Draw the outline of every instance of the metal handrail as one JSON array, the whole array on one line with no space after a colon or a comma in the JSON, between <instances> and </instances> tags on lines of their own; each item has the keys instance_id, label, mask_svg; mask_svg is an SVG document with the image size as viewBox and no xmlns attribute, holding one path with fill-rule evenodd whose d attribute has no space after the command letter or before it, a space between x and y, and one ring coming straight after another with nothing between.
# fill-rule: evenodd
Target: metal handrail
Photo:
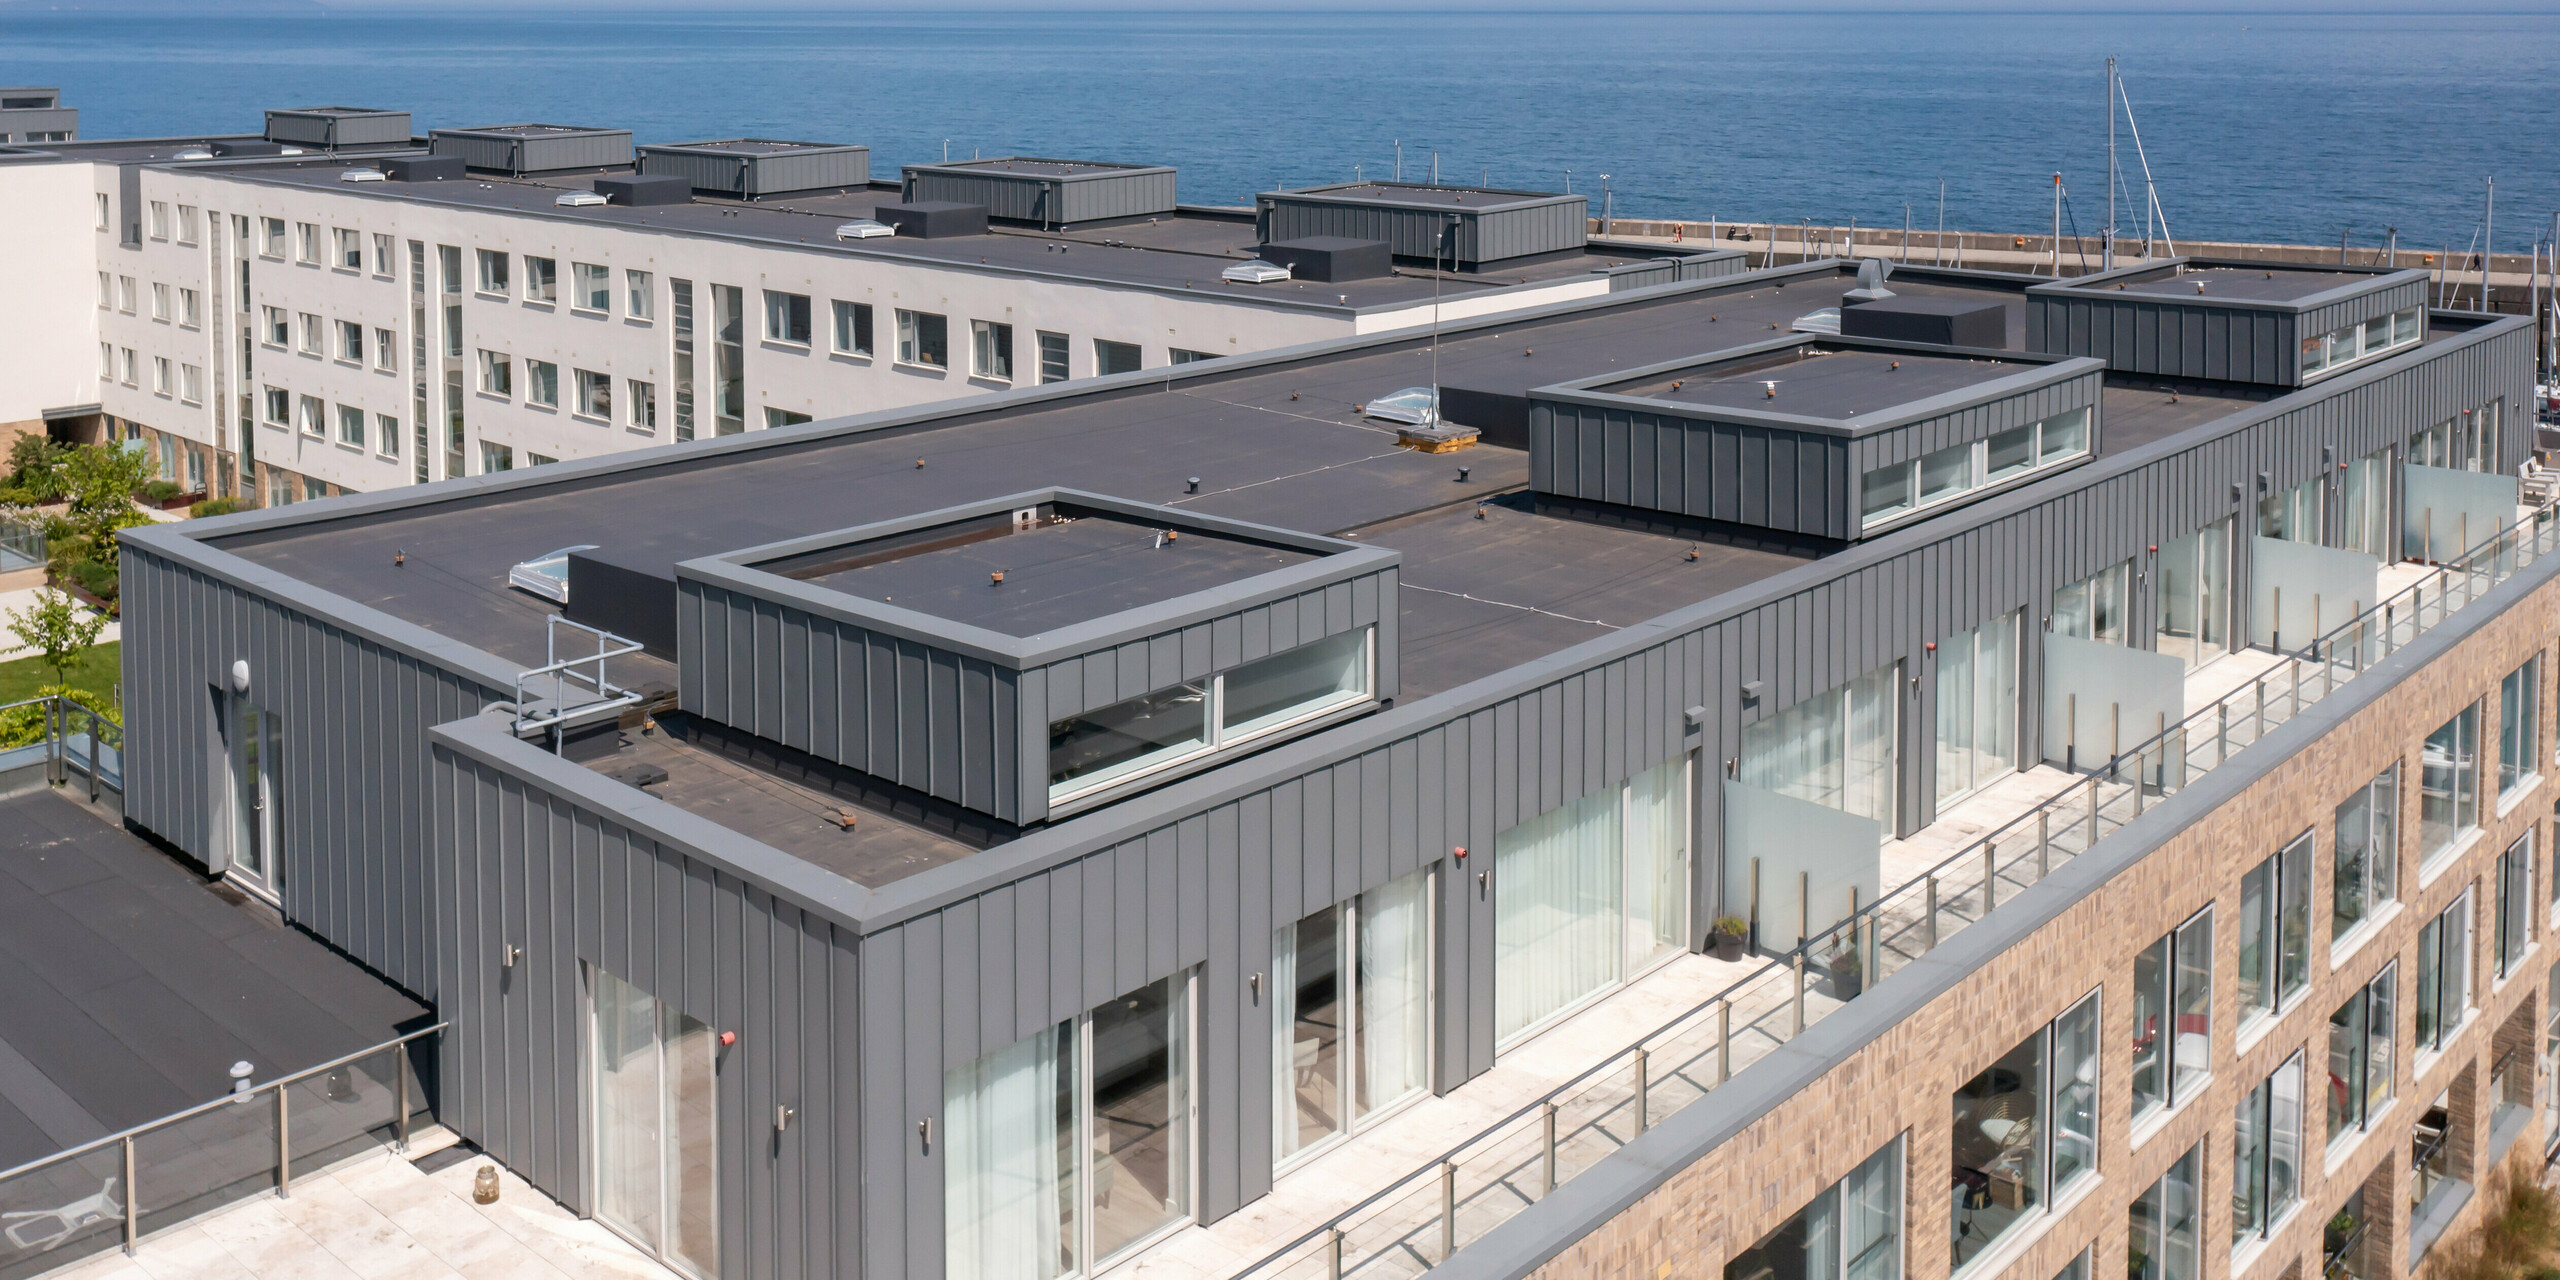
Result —
<instances>
[{"instance_id":1,"label":"metal handrail","mask_svg":"<svg viewBox=\"0 0 2560 1280\"><path fill-rule=\"evenodd\" d=\"M393 1150L405 1152L410 1144L414 1102L404 1051L409 1044L447 1030L450 1022L439 1022L360 1051L198 1104L131 1128L90 1141L43 1158L0 1171L0 1185L102 1152L115 1151L121 1169L120 1206L111 1200L104 1207L108 1213L120 1212L121 1248L130 1257L137 1250L142 1234L141 1169L136 1143L195 1118L252 1103L266 1095L273 1112L276 1130L274 1151L275 1193L279 1198L290 1196L293 1177L292 1127L289 1089L378 1055L391 1054ZM82 1220L84 1226L105 1216L101 1214Z\"/></svg>"},{"instance_id":2,"label":"metal handrail","mask_svg":"<svg viewBox=\"0 0 2560 1280\"><path fill-rule=\"evenodd\" d=\"M577 718L641 702L641 693L612 684L605 676L606 660L640 652L646 647L640 642L551 613L546 624L546 664L516 673L514 691L514 731L519 735L544 729L556 729ZM597 652L564 659L559 656L558 632L563 625L595 636ZM551 677L550 713L538 716L527 712L526 684L545 676ZM569 706L566 695L571 682L579 682L597 695L594 700ZM594 668L591 674L580 669L590 665Z\"/></svg>"},{"instance_id":3,"label":"metal handrail","mask_svg":"<svg viewBox=\"0 0 2560 1280\"><path fill-rule=\"evenodd\" d=\"M2037 839L2038 880L2052 860L2051 820L2058 811L2073 810L2069 825L2090 824L2084 852L2106 834L2098 825L2107 806L2106 785L2124 787L2140 813L2146 765L2159 755L2159 792L2168 793L2168 752L2207 720L2219 725L2227 759L2229 710L2254 696L2263 735L2268 707L2265 675L2121 751L2076 782L1818 933L1811 933L1724 988L1656 1025L1624 1047L1341 1211L1236 1273L1242 1278L1297 1259L1307 1246L1324 1241L1338 1277L1347 1229L1358 1216L1436 1176L1443 1181L1443 1215L1454 1212L1451 1175L1458 1160L1509 1135L1533 1116L1547 1119L1546 1168L1554 1170L1555 1111L1593 1081L1633 1064L1637 1071L1636 1128L1647 1128L1646 1057L1655 1042L1674 1037L1721 1004L1730 1013L1735 996L1781 974L1792 976L1797 1035L1804 1024L1804 987L1821 950L1845 949L1857 957L1870 983L1882 979L1882 929L1888 909L1907 904L1915 888L1927 888L1926 951L1937 946L1938 880L1971 863L1985 867L1984 915L1994 903L1999 845L2026 837L2031 826ZM2350 677L2360 672L2370 627L2382 621L2386 657L2402 602L2415 602L2408 619L2414 635L2425 633L2425 584L2419 582L2360 612L2298 652L2248 646L2287 658L2293 708L2273 722L2281 724L2334 687L2341 646L2356 645ZM2483 556L2495 583L2501 556L2555 550L2542 544L2560 532L2558 496L2448 561L2438 561L2438 625L2458 606L2443 583L2457 572L2466 581L2461 603L2470 603ZM1729 1076L1733 1047L1728 1020L1717 1052ZM2321 688L2305 690L2303 663L2318 663ZM2137 775L2128 785L2121 772L2130 759ZM1454 1235L1444 1223L1443 1241L1453 1248ZM2181 773L2191 763L2180 745ZM2529 543L2518 536L2530 526L2535 535Z\"/></svg>"}]
</instances>

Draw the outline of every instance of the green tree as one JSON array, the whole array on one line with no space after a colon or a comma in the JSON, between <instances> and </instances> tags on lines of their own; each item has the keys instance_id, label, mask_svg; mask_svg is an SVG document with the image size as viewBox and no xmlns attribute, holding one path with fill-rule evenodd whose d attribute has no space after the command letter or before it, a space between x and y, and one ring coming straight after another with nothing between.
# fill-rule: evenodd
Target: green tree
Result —
<instances>
[{"instance_id":1,"label":"green tree","mask_svg":"<svg viewBox=\"0 0 2560 1280\"><path fill-rule=\"evenodd\" d=\"M64 468L72 448L55 442L40 434L20 435L12 445L8 457L9 487L19 492L29 503L46 503L60 500L64 495Z\"/></svg>"},{"instance_id":2,"label":"green tree","mask_svg":"<svg viewBox=\"0 0 2560 1280\"><path fill-rule=\"evenodd\" d=\"M95 642L106 624L106 618L82 610L68 593L50 588L40 588L36 603L28 609L7 611L8 629L16 636L20 647L36 649L45 663L53 672L55 685L67 684L67 672L72 658Z\"/></svg>"}]
</instances>

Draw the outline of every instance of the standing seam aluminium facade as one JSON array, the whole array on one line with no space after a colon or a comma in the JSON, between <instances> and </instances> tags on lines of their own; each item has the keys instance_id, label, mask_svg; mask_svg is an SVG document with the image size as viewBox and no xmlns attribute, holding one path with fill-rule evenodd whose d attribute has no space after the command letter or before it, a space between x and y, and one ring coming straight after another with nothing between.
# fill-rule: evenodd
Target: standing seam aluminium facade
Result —
<instances>
[{"instance_id":1,"label":"standing seam aluminium facade","mask_svg":"<svg viewBox=\"0 0 2560 1280\"><path fill-rule=\"evenodd\" d=\"M785 856L596 779L465 714L401 724L420 739L431 723L437 937L454 940L437 981L458 1024L445 1049L461 1125L493 1153L578 1205L575 1156L561 1130L565 1014L581 960L638 955L645 920L655 951L709 934L712 949L677 972L638 967L647 988L707 1020L800 1017L798 1040L743 1038L744 1060L720 1104L752 1131L762 1097L799 1105L807 1122L778 1141L723 1142L723 1241L752 1242L734 1274L940 1274L944 1234L938 1157L913 1137L943 1106L944 1072L1149 980L1198 968L1199 1218L1219 1219L1270 1189L1270 1058L1271 1024L1247 1002L1243 975L1267 970L1272 927L1415 871L1434 867L1433 1090L1450 1090L1493 1065L1492 913L1450 851L1494 849L1496 833L1670 760L1692 760L1691 846L1702 869L1720 861L1719 763L1737 753L1743 726L1889 663L1925 672L1922 648L2224 516L2249 512L2235 478L2264 472L2280 490L2496 395L2521 404L2530 382L2530 338L2521 323L2496 322L2241 413L1982 501L1705 602L1295 742L875 891L821 880ZM1906 834L1930 820L1932 681L1916 677L1902 701L1895 831ZM220 652L173 633L189 665L135 685L134 724L179 740ZM128 564L163 560L171 598L238 556L156 529L135 537ZM359 611L280 577L269 584L279 628ZM185 846L185 794L144 790L134 818ZM393 619L378 628L425 662L459 663L463 648ZM528 963L498 975L490 927L522 918ZM1693 876L1688 944L1702 944L1717 875ZM812 1203L859 1203L856 1232L810 1219ZM621 889L593 892L573 869L591 865L618 877ZM2128 629L2139 648L2156 623L2138 599ZM2022 652L2021 690L2041 681L2033 645ZM2499 441L2505 467L2522 460L2521 434ZM2042 751L2026 716L2021 755Z\"/></svg>"}]
</instances>

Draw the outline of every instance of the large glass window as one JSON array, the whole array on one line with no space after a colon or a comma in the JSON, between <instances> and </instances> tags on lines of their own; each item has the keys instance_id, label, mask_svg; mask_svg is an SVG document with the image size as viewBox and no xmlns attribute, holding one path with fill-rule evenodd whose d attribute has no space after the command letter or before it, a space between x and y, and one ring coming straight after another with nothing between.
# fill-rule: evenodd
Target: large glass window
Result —
<instances>
[{"instance_id":1,"label":"large glass window","mask_svg":"<svg viewBox=\"0 0 2560 1280\"><path fill-rule=\"evenodd\" d=\"M2560 1151L2560 963L2555 963L2549 971L2546 981L2546 1015L2541 1044L2542 1068L2538 1076L2541 1080L2547 1151Z\"/></svg>"},{"instance_id":2,"label":"large glass window","mask_svg":"<svg viewBox=\"0 0 2560 1280\"><path fill-rule=\"evenodd\" d=\"M2529 659L2502 679L2499 697L2499 796L2502 801L2538 778L2540 746L2538 682L2539 658Z\"/></svg>"},{"instance_id":3,"label":"large glass window","mask_svg":"<svg viewBox=\"0 0 2560 1280\"><path fill-rule=\"evenodd\" d=\"M1086 712L1050 724L1050 782L1054 792L1070 783L1079 790L1209 748L1210 741L1208 682L1193 681Z\"/></svg>"},{"instance_id":4,"label":"large glass window","mask_svg":"<svg viewBox=\"0 0 2560 1280\"><path fill-rule=\"evenodd\" d=\"M2200 1146L2181 1155L2153 1185L2131 1203L2128 1209L2128 1280L2197 1280L2200 1275L2199 1222Z\"/></svg>"},{"instance_id":5,"label":"large glass window","mask_svg":"<svg viewBox=\"0 0 2560 1280\"><path fill-rule=\"evenodd\" d=\"M711 1028L609 973L591 967L592 1041L591 1118L595 1167L595 1215L686 1275L717 1276L718 1177L716 1048Z\"/></svg>"},{"instance_id":6,"label":"large glass window","mask_svg":"<svg viewBox=\"0 0 2560 1280\"><path fill-rule=\"evenodd\" d=\"M1370 699L1373 687L1372 629L1364 628L1276 654L1214 675L1051 723L1051 802L1069 799L1120 779L1160 768L1190 756L1232 745Z\"/></svg>"},{"instance_id":7,"label":"large glass window","mask_svg":"<svg viewBox=\"0 0 2560 1280\"><path fill-rule=\"evenodd\" d=\"M696 338L694 288L690 280L670 278L671 319L672 323L674 439L680 442L695 439Z\"/></svg>"},{"instance_id":8,"label":"large glass window","mask_svg":"<svg viewBox=\"0 0 2560 1280\"><path fill-rule=\"evenodd\" d=\"M1219 701L1222 743L1366 698L1369 687L1369 634L1365 629L1345 633L1235 668L1224 675Z\"/></svg>"},{"instance_id":9,"label":"large glass window","mask_svg":"<svg viewBox=\"0 0 2560 1280\"><path fill-rule=\"evenodd\" d=\"M1937 652L1936 721L1937 725L1936 794L1940 805L2011 772L2017 767L2019 612L2013 611L1941 643Z\"/></svg>"},{"instance_id":10,"label":"large glass window","mask_svg":"<svg viewBox=\"0 0 2560 1280\"><path fill-rule=\"evenodd\" d=\"M2166 545L2159 556L2159 614L2155 646L2160 653L2182 657L2191 668L2225 652L2230 645L2230 608L2231 520L2225 517Z\"/></svg>"},{"instance_id":11,"label":"large glass window","mask_svg":"<svg viewBox=\"0 0 2560 1280\"><path fill-rule=\"evenodd\" d=\"M954 1280L1039 1280L1098 1271L1121 1253L1190 1217L1192 1148L1191 996L1188 976L1175 974L945 1073L944 1135L939 1144L945 1170L946 1274Z\"/></svg>"},{"instance_id":12,"label":"large glass window","mask_svg":"<svg viewBox=\"0 0 2560 1280\"><path fill-rule=\"evenodd\" d=\"M2422 746L2420 792L2420 842L2422 867L2451 850L2456 843L2479 824L2478 736L2479 706L2469 707L2429 735Z\"/></svg>"},{"instance_id":13,"label":"large glass window","mask_svg":"<svg viewBox=\"0 0 2560 1280\"><path fill-rule=\"evenodd\" d=\"M1722 1280L1899 1280L1902 1275L1902 1141L1897 1137L1786 1221L1726 1263Z\"/></svg>"},{"instance_id":14,"label":"large glass window","mask_svg":"<svg viewBox=\"0 0 2560 1280\"><path fill-rule=\"evenodd\" d=\"M1876 669L1851 682L1805 700L1779 714L1744 727L1738 778L1748 785L1869 817L1892 829L1896 790L1899 663Z\"/></svg>"},{"instance_id":15,"label":"large glass window","mask_svg":"<svg viewBox=\"0 0 2560 1280\"><path fill-rule=\"evenodd\" d=\"M2325 478L2317 475L2290 489L2259 500L2258 535L2264 537L2318 545L2323 543Z\"/></svg>"},{"instance_id":16,"label":"large glass window","mask_svg":"<svg viewBox=\"0 0 2560 1280\"><path fill-rule=\"evenodd\" d=\"M2350 462L2347 470L2344 494L2344 545L2348 548L2381 558L2388 554L2392 527L2389 520L2392 449L2388 446Z\"/></svg>"},{"instance_id":17,"label":"large glass window","mask_svg":"<svg viewBox=\"0 0 2560 1280\"><path fill-rule=\"evenodd\" d=\"M2419 341L2423 333L2423 310L2413 307L2300 339L2302 373L2305 379L2338 371L2344 367L2370 359Z\"/></svg>"},{"instance_id":18,"label":"large glass window","mask_svg":"<svg viewBox=\"0 0 2560 1280\"><path fill-rule=\"evenodd\" d=\"M834 299L832 303L833 321L833 350L839 354L870 356L873 351L873 325L872 310L869 304Z\"/></svg>"},{"instance_id":19,"label":"large glass window","mask_svg":"<svg viewBox=\"0 0 2560 1280\"><path fill-rule=\"evenodd\" d=\"M1870 527L1990 484L1998 483L2087 453L2091 410L2081 407L1993 435L1985 440L1949 446L1922 456L1865 472L1862 481L1862 527Z\"/></svg>"},{"instance_id":20,"label":"large glass window","mask_svg":"<svg viewBox=\"0 0 2560 1280\"><path fill-rule=\"evenodd\" d=\"M2136 1121L2190 1097L2209 1075L2211 1031L2212 913L2208 907L2147 947L2135 958L2133 979L2134 1007L2130 1092L2131 1114Z\"/></svg>"},{"instance_id":21,"label":"large glass window","mask_svg":"<svg viewBox=\"0 0 2560 1280\"><path fill-rule=\"evenodd\" d=\"M2095 1169L2098 997L2092 994L1956 1090L1951 1102L1952 1210L1952 1266L1959 1269L2014 1229L2047 1211L2056 1196Z\"/></svg>"},{"instance_id":22,"label":"large glass window","mask_svg":"<svg viewBox=\"0 0 2560 1280\"><path fill-rule=\"evenodd\" d=\"M2394 1059L2394 990L2398 965L2394 960L2330 1015L2328 1037L2329 1077L2327 1091L2328 1144L2333 1150L2366 1128L2392 1095Z\"/></svg>"},{"instance_id":23,"label":"large glass window","mask_svg":"<svg viewBox=\"0 0 2560 1280\"><path fill-rule=\"evenodd\" d=\"M557 262L554 258L529 255L524 255L524 296L526 300L547 303L557 301Z\"/></svg>"},{"instance_id":24,"label":"large glass window","mask_svg":"<svg viewBox=\"0 0 2560 1280\"><path fill-rule=\"evenodd\" d=\"M2265 1239L2300 1198L2303 1108L2303 1055L2296 1052L2247 1095L2235 1108L2233 1214L2234 1252Z\"/></svg>"},{"instance_id":25,"label":"large glass window","mask_svg":"<svg viewBox=\"0 0 2560 1280\"><path fill-rule=\"evenodd\" d=\"M1591 794L1510 828L1495 837L1495 1027L1498 1043L1514 1039L1686 946L1688 931L1690 785L1686 760L1672 760L1615 787Z\"/></svg>"},{"instance_id":26,"label":"large glass window","mask_svg":"<svg viewBox=\"0 0 2560 1280\"><path fill-rule=\"evenodd\" d=\"M2398 846L2397 805L2400 766L2396 763L2349 796L2336 810L2333 842L2332 945L2349 936L2395 897Z\"/></svg>"},{"instance_id":27,"label":"large glass window","mask_svg":"<svg viewBox=\"0 0 2560 1280\"><path fill-rule=\"evenodd\" d=\"M972 320L972 375L983 378L1010 381L1012 377L1012 328L1010 324L981 320Z\"/></svg>"},{"instance_id":28,"label":"large glass window","mask_svg":"<svg viewBox=\"0 0 2560 1280\"><path fill-rule=\"evenodd\" d=\"M573 288L571 305L577 309L608 314L612 307L611 271L604 265L572 262Z\"/></svg>"},{"instance_id":29,"label":"large glass window","mask_svg":"<svg viewBox=\"0 0 2560 1280\"><path fill-rule=\"evenodd\" d=\"M901 309L896 314L898 333L898 362L906 364L937 368L948 367L948 325L946 316Z\"/></svg>"},{"instance_id":30,"label":"large glass window","mask_svg":"<svg viewBox=\"0 0 2560 1280\"><path fill-rule=\"evenodd\" d=\"M738 286L713 283L710 288L712 306L713 370L713 407L715 435L739 434L745 431L743 312L743 290Z\"/></svg>"},{"instance_id":31,"label":"large glass window","mask_svg":"<svg viewBox=\"0 0 2560 1280\"><path fill-rule=\"evenodd\" d=\"M2440 1050L2462 1023L2468 1007L2470 983L2471 899L2468 889L2439 914L2421 927L2413 976L2415 1044L2420 1052Z\"/></svg>"},{"instance_id":32,"label":"large glass window","mask_svg":"<svg viewBox=\"0 0 2560 1280\"><path fill-rule=\"evenodd\" d=\"M1275 931L1271 976L1275 1088L1274 1157L1281 1164L1363 1124L1390 1107L1424 1093L1428 1088L1429 871L1420 871Z\"/></svg>"},{"instance_id":33,"label":"large glass window","mask_svg":"<svg viewBox=\"0 0 2560 1280\"><path fill-rule=\"evenodd\" d=\"M764 296L766 313L765 338L770 341L806 346L811 342L811 309L809 296L766 289Z\"/></svg>"},{"instance_id":34,"label":"large glass window","mask_svg":"<svg viewBox=\"0 0 2560 1280\"><path fill-rule=\"evenodd\" d=\"M2273 1012L2306 989L2308 976L2310 872L2315 840L2307 830L2275 855L2243 874L2241 885L2237 949L2237 984L2241 1026Z\"/></svg>"},{"instance_id":35,"label":"large glass window","mask_svg":"<svg viewBox=\"0 0 2560 1280\"><path fill-rule=\"evenodd\" d=\"M2508 978L2531 944L2532 875L2535 861L2533 832L2529 829L2498 857L2497 869L2497 904L2495 946L2499 979Z\"/></svg>"},{"instance_id":36,"label":"large glass window","mask_svg":"<svg viewBox=\"0 0 2560 1280\"><path fill-rule=\"evenodd\" d=\"M2321 1280L2374 1280L2378 1273L2373 1271L2367 1245L2378 1239L2371 1230L2365 1203L2365 1188L2359 1184L2323 1225Z\"/></svg>"},{"instance_id":37,"label":"large glass window","mask_svg":"<svg viewBox=\"0 0 2560 1280\"><path fill-rule=\"evenodd\" d=\"M2129 592L2131 561L2111 566L2055 592L2050 619L2053 633L2120 645L2128 643Z\"/></svg>"}]
</instances>

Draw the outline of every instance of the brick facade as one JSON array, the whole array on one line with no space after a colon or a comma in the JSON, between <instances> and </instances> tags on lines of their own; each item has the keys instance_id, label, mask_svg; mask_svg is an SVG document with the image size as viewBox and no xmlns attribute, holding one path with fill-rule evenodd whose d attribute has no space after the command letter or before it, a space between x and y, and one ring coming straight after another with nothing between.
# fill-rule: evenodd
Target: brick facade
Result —
<instances>
[{"instance_id":1,"label":"brick facade","mask_svg":"<svg viewBox=\"0 0 2560 1280\"><path fill-rule=\"evenodd\" d=\"M2451 1093L2451 1175L2481 1188L2428 1256L2437 1258L2497 1200L2509 1168L2538 1169L2545 1136L2540 1108L2501 1158L2489 1151L2492 1070L2501 1051L2536 1073L2548 975L2560 953L2550 942L2553 670L2552 639L2560 629L2560 582L2545 583L2350 717L2344 727L2274 766L2242 791L1779 1105L1539 1269L1541 1278L1709 1276L1896 1135L1906 1137L1904 1275L1909 1280L1949 1276L1949 1179L1951 1093L2090 991L2103 990L2098 1177L2080 1181L2045 1220L2020 1227L1965 1269L1965 1279L2048 1280L2084 1248L2093 1249L2092 1280L2126 1274L2127 1208L2185 1151L2202 1142L2202 1279L2320 1275L2323 1226L2359 1184L2369 1186L2366 1280L2407 1271L2411 1125L2441 1091ZM2128 1112L2135 954L2208 904L2216 907L2211 1080L2135 1134ZM2309 989L2268 1019L2237 1029L2237 908L2243 874L2308 828L2314 832ZM2234 1106L2294 1052L2306 1055L2301 1197L2266 1240L2234 1258L2231 1215ZM2331 955L2330 912L2335 806L2398 759L2401 764L2398 896L2343 953ZM2328 1152L2325 1108L2328 1014L2396 959L2393 1096L2362 1136ZM2481 703L2481 828L2423 875L2418 865L2420 749L2426 736L2473 701ZM2467 888L2473 890L2472 1010L2447 1049L2420 1062L2413 1052L2415 950L2421 927ZM2501 804L2497 797L2498 683L2539 652L2542 722L2531 751L2542 775ZM2528 832L2536 839L2530 948L2503 979L2494 953L2497 855Z\"/></svg>"}]
</instances>

